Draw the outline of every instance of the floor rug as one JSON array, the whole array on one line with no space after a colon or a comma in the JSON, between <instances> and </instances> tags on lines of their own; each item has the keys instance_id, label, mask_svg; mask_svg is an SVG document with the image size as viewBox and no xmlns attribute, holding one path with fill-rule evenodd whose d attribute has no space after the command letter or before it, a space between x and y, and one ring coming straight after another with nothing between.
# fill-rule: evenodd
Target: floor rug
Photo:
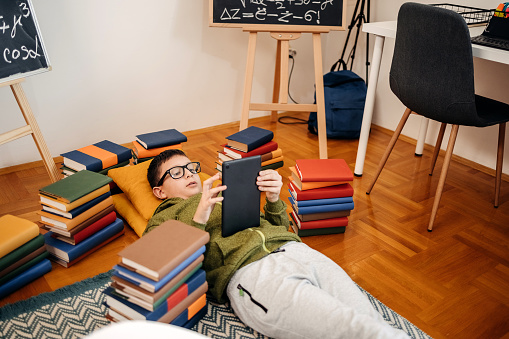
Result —
<instances>
[{"instance_id":1,"label":"floor rug","mask_svg":"<svg viewBox=\"0 0 509 339\"><path fill-rule=\"evenodd\" d=\"M63 288L0 308L0 338L80 338L110 323L105 317L106 308L103 304L104 297L102 290L108 286L112 271L110 271ZM207 304L207 313L199 323L194 326L193 330L212 338L267 338L243 324L235 315L228 304L218 304L208 299ZM415 326L359 287L366 295L374 307L391 326L404 330L411 338L425 339L430 337Z\"/></svg>"}]
</instances>

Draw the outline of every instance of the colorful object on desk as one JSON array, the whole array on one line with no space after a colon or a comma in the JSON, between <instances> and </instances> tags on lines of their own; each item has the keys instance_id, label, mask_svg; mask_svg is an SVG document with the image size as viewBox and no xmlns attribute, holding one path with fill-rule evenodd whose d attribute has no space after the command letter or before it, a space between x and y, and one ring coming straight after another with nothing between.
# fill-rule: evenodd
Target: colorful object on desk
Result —
<instances>
[{"instance_id":1,"label":"colorful object on desk","mask_svg":"<svg viewBox=\"0 0 509 339\"><path fill-rule=\"evenodd\" d=\"M494 16L501 17L509 18L509 2L504 2L506 3L500 3L498 7L497 7L495 11Z\"/></svg>"}]
</instances>

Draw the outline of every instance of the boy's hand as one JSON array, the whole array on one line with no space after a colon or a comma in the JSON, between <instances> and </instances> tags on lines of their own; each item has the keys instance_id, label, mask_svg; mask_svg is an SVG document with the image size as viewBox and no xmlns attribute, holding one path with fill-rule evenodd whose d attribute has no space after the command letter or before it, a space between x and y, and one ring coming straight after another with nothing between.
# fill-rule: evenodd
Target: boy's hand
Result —
<instances>
[{"instance_id":1,"label":"boy's hand","mask_svg":"<svg viewBox=\"0 0 509 339\"><path fill-rule=\"evenodd\" d=\"M206 224L213 210L216 203L220 202L225 198L221 197L218 197L219 192L224 191L227 187L224 185L218 186L214 188L212 186L214 181L221 179L221 173L218 172L213 176L203 182L203 187L202 196L197 209L193 218L194 221L201 224Z\"/></svg>"},{"instance_id":2,"label":"boy's hand","mask_svg":"<svg viewBox=\"0 0 509 339\"><path fill-rule=\"evenodd\" d=\"M283 184L281 175L274 170L270 169L268 170L264 170L259 172L259 176L257 178L257 184L260 191L266 192L266 196L267 200L271 202L275 202L279 200L280 191Z\"/></svg>"}]
</instances>

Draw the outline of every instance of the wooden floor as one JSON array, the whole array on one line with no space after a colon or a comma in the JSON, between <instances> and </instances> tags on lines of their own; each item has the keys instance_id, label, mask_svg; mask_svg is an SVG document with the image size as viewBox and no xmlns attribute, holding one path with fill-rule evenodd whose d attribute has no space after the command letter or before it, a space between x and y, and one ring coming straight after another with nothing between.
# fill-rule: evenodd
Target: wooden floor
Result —
<instances>
[{"instance_id":1,"label":"wooden floor","mask_svg":"<svg viewBox=\"0 0 509 339\"><path fill-rule=\"evenodd\" d=\"M414 145L400 139L370 196L365 192L390 137L387 132L373 127L369 142L363 176L353 180L355 207L345 234L302 238L304 242L327 255L344 268L357 283L385 304L435 338L509 338L509 182L503 182L501 190L501 203L498 209L493 208L494 177L455 161L451 164L433 232L429 234L426 230L443 157L438 159L436 175L430 177L427 172L431 151L427 148L423 157L414 157ZM125 235L68 269L53 263L53 270L48 274L0 301L0 306L53 290L108 270L117 262L116 253L138 238L128 227ZM37 190L51 182L42 165L28 164L11 169L0 169L0 216L8 212L37 222L39 208ZM270 122L268 118L253 119L249 124L273 130L285 158L285 167L279 170L284 177L289 175L288 166L295 165L295 158L318 158L317 137L308 133L306 125L286 125ZM201 161L205 172L212 174L217 151L226 136L239 130L237 123L187 133L188 140L184 148L191 159ZM344 158L353 171L358 141L328 140L328 153L330 158ZM282 194L285 201L289 194L284 187ZM305 114L296 115L307 119Z\"/></svg>"}]
</instances>

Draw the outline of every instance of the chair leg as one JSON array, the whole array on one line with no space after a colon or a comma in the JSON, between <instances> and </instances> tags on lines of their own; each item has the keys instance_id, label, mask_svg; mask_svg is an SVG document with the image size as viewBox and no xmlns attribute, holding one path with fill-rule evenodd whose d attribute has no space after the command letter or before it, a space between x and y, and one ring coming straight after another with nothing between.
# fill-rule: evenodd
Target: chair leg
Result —
<instances>
[{"instance_id":1,"label":"chair leg","mask_svg":"<svg viewBox=\"0 0 509 339\"><path fill-rule=\"evenodd\" d=\"M443 190L451 159L456 139L458 133L459 125L452 125L451 133L448 144L440 177L435 196L432 210L428 228L428 231L431 232L433 227L441 197Z\"/></svg>"},{"instance_id":2,"label":"chair leg","mask_svg":"<svg viewBox=\"0 0 509 339\"><path fill-rule=\"evenodd\" d=\"M444 134L445 134L445 130L447 125L446 123L441 123L441 124L437 139L435 146L434 152L432 156L432 160L431 162L429 175L431 176L433 173L442 143Z\"/></svg>"},{"instance_id":3,"label":"chair leg","mask_svg":"<svg viewBox=\"0 0 509 339\"><path fill-rule=\"evenodd\" d=\"M390 141L380 162L375 176L366 193L366 194L370 194L371 191L383 168L400 134L409 116L413 112L407 107L393 135Z\"/></svg>"},{"instance_id":4,"label":"chair leg","mask_svg":"<svg viewBox=\"0 0 509 339\"><path fill-rule=\"evenodd\" d=\"M504 147L505 140L506 122L499 124L499 130L498 147L497 158L496 173L495 192L494 207L497 208L499 204L499 199L501 184L502 167L503 163Z\"/></svg>"}]
</instances>

